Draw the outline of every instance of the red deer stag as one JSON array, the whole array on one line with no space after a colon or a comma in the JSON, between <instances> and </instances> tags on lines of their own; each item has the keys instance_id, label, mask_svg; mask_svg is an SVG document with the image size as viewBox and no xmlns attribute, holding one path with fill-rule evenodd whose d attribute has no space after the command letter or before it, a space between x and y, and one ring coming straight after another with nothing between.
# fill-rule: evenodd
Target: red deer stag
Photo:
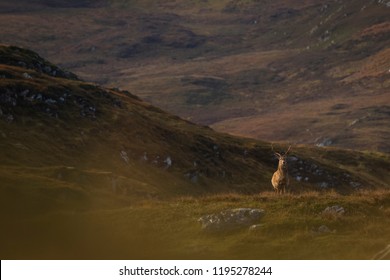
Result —
<instances>
[{"instance_id":1,"label":"red deer stag","mask_svg":"<svg viewBox=\"0 0 390 280\"><path fill-rule=\"evenodd\" d=\"M287 155L290 150L291 146L290 145L288 149L282 156L282 154L275 152L274 153L278 158L279 160L278 167L277 171L273 174L271 182L276 193L281 194L281 193L285 193L289 186L288 168L287 163ZM273 147L272 145L272 149L273 151Z\"/></svg>"}]
</instances>

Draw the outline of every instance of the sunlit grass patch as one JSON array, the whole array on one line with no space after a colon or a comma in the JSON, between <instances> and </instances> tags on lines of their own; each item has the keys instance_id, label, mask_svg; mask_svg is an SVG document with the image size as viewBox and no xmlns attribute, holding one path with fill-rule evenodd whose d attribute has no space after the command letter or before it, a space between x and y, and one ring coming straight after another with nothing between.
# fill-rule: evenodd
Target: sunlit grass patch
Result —
<instances>
[{"instance_id":1,"label":"sunlit grass patch","mask_svg":"<svg viewBox=\"0 0 390 280\"><path fill-rule=\"evenodd\" d=\"M13 245L13 252L3 250L3 254L19 257L26 256L33 258L132 258L237 259L370 259L377 250L389 242L390 226L384 222L388 214L390 193L384 190L376 192L366 192L364 196L356 194L346 196L331 194L310 193L301 195L275 196L269 193L252 196L231 194L200 197L185 197L164 201L146 201L137 205L110 210L95 210L83 212L71 212L67 211L49 214L33 219L16 223L15 229L23 229L23 232L8 238ZM233 231L211 233L202 231L198 218L203 215L239 207L249 207L265 209L266 214L259 223L260 227L252 232L245 228ZM322 216L321 211L335 203L345 208L345 213L336 219ZM76 247L69 247L68 244L76 244ZM321 231L325 227L330 231Z\"/></svg>"}]
</instances>

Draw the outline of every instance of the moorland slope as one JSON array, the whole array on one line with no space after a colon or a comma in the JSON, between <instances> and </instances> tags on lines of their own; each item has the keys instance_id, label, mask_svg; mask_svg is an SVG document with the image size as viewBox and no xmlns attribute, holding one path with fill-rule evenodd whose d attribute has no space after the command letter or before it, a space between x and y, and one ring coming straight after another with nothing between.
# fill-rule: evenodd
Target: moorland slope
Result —
<instances>
[{"instance_id":1,"label":"moorland slope","mask_svg":"<svg viewBox=\"0 0 390 280\"><path fill-rule=\"evenodd\" d=\"M0 2L1 39L5 43L23 46L35 50L79 75L83 79L111 87L119 87L135 93L145 100L187 120L211 126L217 130L264 140L336 146L345 148L389 152L389 71L390 67L389 36L389 4L385 1L317 1L313 0L297 1L278 0L274 1L227 0L207 1L126 1L122 0L98 1L5 1Z\"/></svg>"}]
</instances>

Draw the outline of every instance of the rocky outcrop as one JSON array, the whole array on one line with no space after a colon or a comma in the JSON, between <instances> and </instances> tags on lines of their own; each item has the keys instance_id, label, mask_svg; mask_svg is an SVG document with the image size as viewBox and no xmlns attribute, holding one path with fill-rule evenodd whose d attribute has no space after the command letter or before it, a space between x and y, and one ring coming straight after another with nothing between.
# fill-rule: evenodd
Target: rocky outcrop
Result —
<instances>
[{"instance_id":1,"label":"rocky outcrop","mask_svg":"<svg viewBox=\"0 0 390 280\"><path fill-rule=\"evenodd\" d=\"M202 224L202 228L204 231L215 232L229 231L244 228L249 227L257 223L264 216L265 212L263 209L247 208L236 208L222 211L218 213L211 214L203 216L197 220Z\"/></svg>"},{"instance_id":2,"label":"rocky outcrop","mask_svg":"<svg viewBox=\"0 0 390 280\"><path fill-rule=\"evenodd\" d=\"M78 80L78 77L74 74L68 71L61 69L55 65L46 60L41 57L36 53L30 50L25 49L14 46L0 46L0 64L16 66L34 70L41 73L54 77L66 78L67 79ZM24 76L27 80L32 78L29 73L24 73Z\"/></svg>"}]
</instances>

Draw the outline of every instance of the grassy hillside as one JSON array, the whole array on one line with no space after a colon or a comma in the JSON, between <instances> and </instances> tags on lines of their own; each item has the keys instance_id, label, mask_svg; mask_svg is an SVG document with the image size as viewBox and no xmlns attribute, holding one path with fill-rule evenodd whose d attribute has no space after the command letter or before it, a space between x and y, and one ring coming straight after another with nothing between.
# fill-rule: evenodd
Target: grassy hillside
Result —
<instances>
[{"instance_id":1,"label":"grassy hillside","mask_svg":"<svg viewBox=\"0 0 390 280\"><path fill-rule=\"evenodd\" d=\"M252 196L236 195L220 195L201 198L185 197L162 202L154 200L111 209L102 209L74 210L54 212L31 219L14 221L11 225L3 222L4 227L0 234L2 242L1 258L64 259L371 259L389 244L390 226L385 221L389 219L390 209L390 193L386 191L356 193L348 196L332 193L324 194L313 192L302 195L290 195L279 197L270 192ZM264 209L266 213L258 229L251 231L246 228L234 231L214 233L203 232L197 220L203 215L238 207L251 207ZM345 210L345 214L341 216L325 215L321 214L325 208L333 205L341 205Z\"/></svg>"},{"instance_id":2,"label":"grassy hillside","mask_svg":"<svg viewBox=\"0 0 390 280\"><path fill-rule=\"evenodd\" d=\"M4 229L1 238L3 258L94 258L89 252L94 245L110 238L106 233L110 224L117 220L119 224L113 231L120 241L128 240L122 234L135 223L137 228L130 234L131 244L138 244L148 230L153 230L148 222L144 227L142 217L149 218L158 225L153 214L164 210L171 203L179 205L178 212L191 217L199 213L189 211L196 205L197 197L221 193L237 194L237 206L253 205L252 198L239 195L252 194L271 190L270 179L277 163L269 143L217 133L208 127L203 127L178 118L150 105L128 92L105 88L79 80L76 76L53 65L33 52L16 47L0 46L0 194L1 220ZM390 160L388 155L379 153L294 146L290 161L292 202L301 194L311 190L321 192L332 191L341 195L363 190L371 190L376 198L376 190L387 189L390 180L388 167ZM102 247L96 258L114 258L143 257L137 251L127 254L118 249L119 243L111 249ZM163 248L157 253L145 251L147 257L188 257L203 256L196 253L185 256L181 251L170 253ZM215 204L212 199L203 211L227 207L223 201ZM84 248L77 253L61 246L75 242ZM100 229L103 233L88 241L90 230L95 231ZM177 218L171 210L167 210L166 217L169 221ZM286 150L286 145L274 144L276 150ZM177 224L187 224L190 220L179 218ZM146 238L145 242L153 249L153 242ZM178 197L188 197L183 202ZM387 190L383 196L386 202ZM239 254L231 256L245 257Z\"/></svg>"},{"instance_id":3,"label":"grassy hillside","mask_svg":"<svg viewBox=\"0 0 390 280\"><path fill-rule=\"evenodd\" d=\"M211 126L217 130L264 140L336 146L345 148L389 152L389 54L389 8L386 2L357 0L349 1L257 1L235 0L199 1L128 1L124 0L96 1L47 1L43 0L15 2L6 0L0 4L2 30L0 34L3 42L27 47L36 51L78 74L81 78L111 87L120 87L135 93L148 102L193 122Z\"/></svg>"}]
</instances>

